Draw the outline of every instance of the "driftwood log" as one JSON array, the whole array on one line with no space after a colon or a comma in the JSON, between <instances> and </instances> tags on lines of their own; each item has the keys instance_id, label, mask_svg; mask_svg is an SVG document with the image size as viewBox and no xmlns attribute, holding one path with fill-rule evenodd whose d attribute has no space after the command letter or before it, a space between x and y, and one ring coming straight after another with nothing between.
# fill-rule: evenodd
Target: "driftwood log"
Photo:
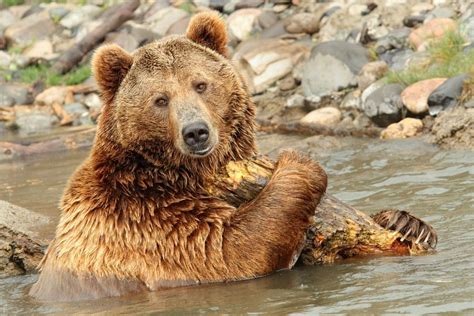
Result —
<instances>
[{"instance_id":1,"label":"driftwood log","mask_svg":"<svg viewBox=\"0 0 474 316\"><path fill-rule=\"evenodd\" d=\"M79 42L70 48L53 64L52 68L53 72L62 74L67 72L73 68L84 56L101 42L106 36L110 32L116 29L125 22L133 17L133 14L140 4L140 0L129 0L119 6L111 8L112 12L108 12L109 16L103 23L86 36Z\"/></svg>"},{"instance_id":2,"label":"driftwood log","mask_svg":"<svg viewBox=\"0 0 474 316\"><path fill-rule=\"evenodd\" d=\"M346 204L327 193L319 203L307 234L306 244L300 258L304 264L312 265L333 262L337 259L359 256L378 255L412 255L427 252L435 247L437 240L437 235L431 226L404 211L390 210L380 212L372 217ZM251 160L229 163L218 177L212 186L208 188L209 192L224 199L234 206L238 206L251 200L256 197L270 179L273 171L274 163L268 158L261 156Z\"/></svg>"}]
</instances>

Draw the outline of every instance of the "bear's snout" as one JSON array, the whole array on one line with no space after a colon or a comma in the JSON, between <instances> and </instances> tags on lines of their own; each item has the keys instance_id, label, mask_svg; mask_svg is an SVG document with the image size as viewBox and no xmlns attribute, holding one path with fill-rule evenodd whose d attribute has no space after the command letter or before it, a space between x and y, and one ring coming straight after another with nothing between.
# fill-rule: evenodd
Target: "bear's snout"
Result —
<instances>
[{"instance_id":1,"label":"bear's snout","mask_svg":"<svg viewBox=\"0 0 474 316\"><path fill-rule=\"evenodd\" d=\"M212 148L208 143L209 137L209 127L205 122L201 121L200 122L192 123L186 126L182 130L182 135L184 142L188 147L191 153L199 156L208 154Z\"/></svg>"}]
</instances>

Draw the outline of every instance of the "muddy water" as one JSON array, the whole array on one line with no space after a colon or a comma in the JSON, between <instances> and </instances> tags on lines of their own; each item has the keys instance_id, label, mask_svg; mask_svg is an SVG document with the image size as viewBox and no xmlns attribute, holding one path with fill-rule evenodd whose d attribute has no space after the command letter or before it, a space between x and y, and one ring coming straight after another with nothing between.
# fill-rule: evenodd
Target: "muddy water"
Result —
<instances>
[{"instance_id":1,"label":"muddy water","mask_svg":"<svg viewBox=\"0 0 474 316\"><path fill-rule=\"evenodd\" d=\"M152 314L164 312L173 314L192 313L286 313L310 314L321 313L427 313L450 312L474 313L474 152L462 151L443 151L417 141L387 142L347 139L342 140L314 137L303 140L297 137L263 136L260 141L262 151L275 156L282 147L292 146L305 151L320 161L330 176L330 191L341 199L368 212L392 206L411 210L437 228L440 240L437 254L417 257L391 257L351 260L325 266L301 267L252 281L175 289L158 292L72 304L43 304L30 299L26 294L36 276L17 277L0 280L0 314L17 312L30 313L134 313ZM51 238L58 215L56 206L67 178L87 153L83 151L49 155L0 164L0 198L45 214L51 218L51 225L39 229L42 237Z\"/></svg>"}]
</instances>

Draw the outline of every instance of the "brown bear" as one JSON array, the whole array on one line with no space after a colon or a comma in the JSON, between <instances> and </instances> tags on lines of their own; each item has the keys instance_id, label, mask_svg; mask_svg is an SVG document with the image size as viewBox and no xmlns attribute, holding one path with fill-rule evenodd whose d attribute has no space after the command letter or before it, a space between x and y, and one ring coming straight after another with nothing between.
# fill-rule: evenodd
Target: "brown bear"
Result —
<instances>
[{"instance_id":1,"label":"brown bear","mask_svg":"<svg viewBox=\"0 0 474 316\"><path fill-rule=\"evenodd\" d=\"M283 153L279 158L271 180L256 199L237 208L203 190L216 172L230 161L250 158L256 154L254 127L255 107L244 82L227 57L227 36L224 22L215 12L197 14L190 23L186 36L172 36L142 47L130 55L116 45L103 46L95 53L92 65L103 103L96 139L90 155L72 176L61 202L62 215L55 236L40 266L41 273L30 294L40 299L55 300L91 299L144 290L212 282L240 280L263 276L280 269L290 269L301 251L310 217L326 189L327 181L324 171L314 162L293 152Z\"/></svg>"}]
</instances>

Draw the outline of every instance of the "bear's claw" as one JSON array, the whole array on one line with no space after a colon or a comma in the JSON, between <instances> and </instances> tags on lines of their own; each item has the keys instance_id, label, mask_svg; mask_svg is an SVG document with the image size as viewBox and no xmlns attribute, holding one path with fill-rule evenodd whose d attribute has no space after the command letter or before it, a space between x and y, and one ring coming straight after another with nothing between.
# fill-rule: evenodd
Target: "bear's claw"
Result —
<instances>
[{"instance_id":1,"label":"bear's claw","mask_svg":"<svg viewBox=\"0 0 474 316\"><path fill-rule=\"evenodd\" d=\"M434 249L436 247L438 239L437 234L433 227L422 220L405 211L397 210L385 210L371 216L376 223L386 229L399 232L403 237L399 240L402 242L406 240L411 242L418 246L421 246L427 249L430 248Z\"/></svg>"}]
</instances>

